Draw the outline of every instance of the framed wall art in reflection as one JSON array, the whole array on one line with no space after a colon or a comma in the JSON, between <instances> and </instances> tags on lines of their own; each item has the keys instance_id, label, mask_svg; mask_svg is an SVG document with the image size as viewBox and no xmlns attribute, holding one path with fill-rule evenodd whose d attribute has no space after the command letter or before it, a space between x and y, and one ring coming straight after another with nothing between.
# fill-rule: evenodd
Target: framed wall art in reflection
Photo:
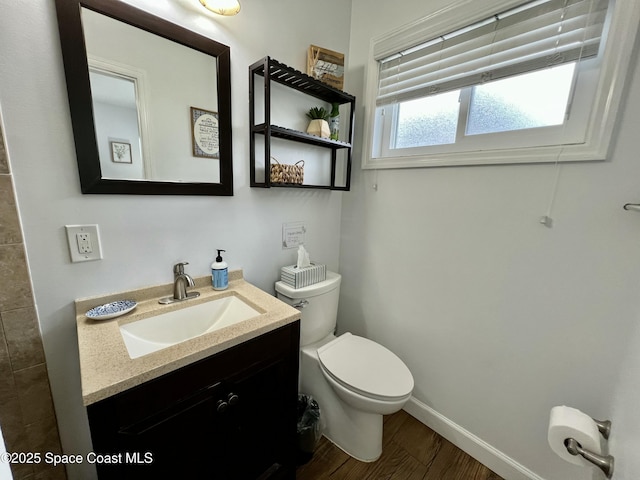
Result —
<instances>
[{"instance_id":1,"label":"framed wall art in reflection","mask_svg":"<svg viewBox=\"0 0 640 480\"><path fill-rule=\"evenodd\" d=\"M110 141L111 158L114 163L127 163L131 164L132 162L131 144L127 142L115 141Z\"/></svg>"},{"instance_id":2,"label":"framed wall art in reflection","mask_svg":"<svg viewBox=\"0 0 640 480\"><path fill-rule=\"evenodd\" d=\"M218 113L193 107L191 107L191 117L193 156L197 157L214 158L219 158L219 124Z\"/></svg>"}]
</instances>

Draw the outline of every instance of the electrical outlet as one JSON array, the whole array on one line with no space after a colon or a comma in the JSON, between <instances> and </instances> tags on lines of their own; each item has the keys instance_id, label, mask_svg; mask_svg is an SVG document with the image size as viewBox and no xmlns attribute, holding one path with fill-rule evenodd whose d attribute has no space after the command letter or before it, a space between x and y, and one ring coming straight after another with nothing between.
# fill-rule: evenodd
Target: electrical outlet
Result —
<instances>
[{"instance_id":1,"label":"electrical outlet","mask_svg":"<svg viewBox=\"0 0 640 480\"><path fill-rule=\"evenodd\" d=\"M98 225L65 225L70 255L72 262L82 262L102 259L102 254L100 244L98 229Z\"/></svg>"},{"instance_id":2,"label":"electrical outlet","mask_svg":"<svg viewBox=\"0 0 640 480\"><path fill-rule=\"evenodd\" d=\"M91 234L87 232L88 233L80 233L76 234L77 245L79 253L84 254L89 254L93 252L91 241Z\"/></svg>"}]
</instances>

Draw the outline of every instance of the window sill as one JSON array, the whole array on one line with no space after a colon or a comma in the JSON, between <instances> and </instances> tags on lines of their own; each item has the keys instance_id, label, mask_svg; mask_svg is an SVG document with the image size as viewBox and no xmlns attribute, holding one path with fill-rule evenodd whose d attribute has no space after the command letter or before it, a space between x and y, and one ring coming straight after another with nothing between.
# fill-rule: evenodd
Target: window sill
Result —
<instances>
[{"instance_id":1,"label":"window sill","mask_svg":"<svg viewBox=\"0 0 640 480\"><path fill-rule=\"evenodd\" d=\"M608 142L596 142L596 144L588 144L557 146L519 148L495 150L485 150L462 152L440 153L429 155L419 155L379 158L364 157L362 165L362 169L388 169L454 166L520 164L567 162L604 161L607 156Z\"/></svg>"}]
</instances>

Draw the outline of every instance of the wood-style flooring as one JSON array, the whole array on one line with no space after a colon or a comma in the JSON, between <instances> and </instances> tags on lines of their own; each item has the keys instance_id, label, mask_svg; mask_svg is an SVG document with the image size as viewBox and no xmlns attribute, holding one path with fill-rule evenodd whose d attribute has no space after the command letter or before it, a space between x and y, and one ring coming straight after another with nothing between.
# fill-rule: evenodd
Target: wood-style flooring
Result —
<instances>
[{"instance_id":1,"label":"wood-style flooring","mask_svg":"<svg viewBox=\"0 0 640 480\"><path fill-rule=\"evenodd\" d=\"M310 462L297 468L296 480L374 480L502 480L500 477L402 410L395 414L385 417L384 422L383 453L376 462L366 463L353 459L324 437L322 437Z\"/></svg>"}]
</instances>

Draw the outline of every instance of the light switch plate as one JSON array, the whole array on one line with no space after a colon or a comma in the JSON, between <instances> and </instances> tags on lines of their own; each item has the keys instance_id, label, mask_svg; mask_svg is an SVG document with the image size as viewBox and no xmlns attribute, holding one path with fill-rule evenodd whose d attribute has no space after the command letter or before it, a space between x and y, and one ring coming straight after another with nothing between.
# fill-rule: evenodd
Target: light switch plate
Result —
<instances>
[{"instance_id":1,"label":"light switch plate","mask_svg":"<svg viewBox=\"0 0 640 480\"><path fill-rule=\"evenodd\" d=\"M82 262L102 259L102 255L99 235L98 225L65 225L71 261L74 262Z\"/></svg>"}]
</instances>

